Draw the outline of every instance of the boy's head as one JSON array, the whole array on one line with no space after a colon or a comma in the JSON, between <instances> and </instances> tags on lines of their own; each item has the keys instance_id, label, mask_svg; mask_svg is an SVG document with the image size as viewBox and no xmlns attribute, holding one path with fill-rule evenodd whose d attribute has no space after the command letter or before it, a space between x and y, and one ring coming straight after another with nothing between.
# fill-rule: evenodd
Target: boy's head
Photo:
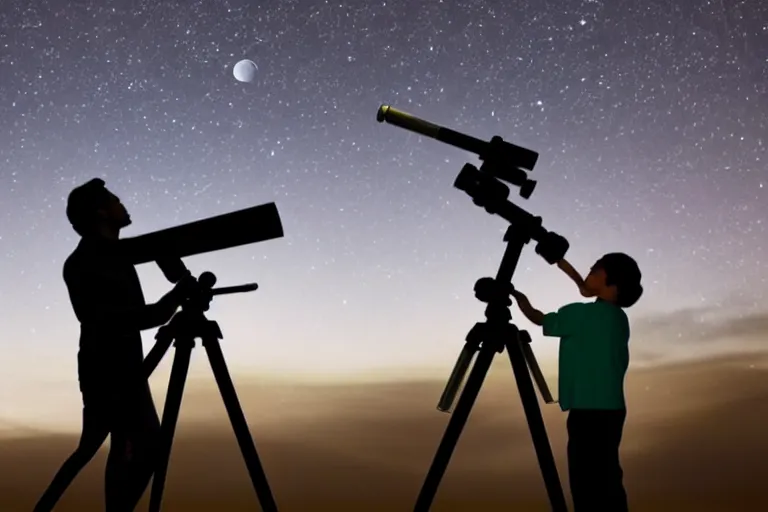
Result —
<instances>
[{"instance_id":1,"label":"boy's head","mask_svg":"<svg viewBox=\"0 0 768 512\"><path fill-rule=\"evenodd\" d=\"M592 267L585 281L588 289L601 299L615 304L623 308L631 307L638 301L644 291L640 283L641 279L641 273L635 260L624 253L609 253L600 258Z\"/></svg>"},{"instance_id":2,"label":"boy's head","mask_svg":"<svg viewBox=\"0 0 768 512\"><path fill-rule=\"evenodd\" d=\"M67 217L76 232L82 237L108 233L118 233L123 228L131 224L131 219L129 214L119 198L107 189L102 179L95 178L76 188L69 194L66 210Z\"/></svg>"}]
</instances>

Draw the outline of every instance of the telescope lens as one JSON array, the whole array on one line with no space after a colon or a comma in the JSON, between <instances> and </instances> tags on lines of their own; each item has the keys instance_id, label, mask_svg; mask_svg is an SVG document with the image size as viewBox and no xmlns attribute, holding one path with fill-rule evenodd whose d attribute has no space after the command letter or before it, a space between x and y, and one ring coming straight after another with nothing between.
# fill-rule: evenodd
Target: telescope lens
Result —
<instances>
[{"instance_id":1,"label":"telescope lens","mask_svg":"<svg viewBox=\"0 0 768 512\"><path fill-rule=\"evenodd\" d=\"M381 105L377 113L377 114L376 118L378 122L384 122L385 120L390 107L387 105Z\"/></svg>"}]
</instances>

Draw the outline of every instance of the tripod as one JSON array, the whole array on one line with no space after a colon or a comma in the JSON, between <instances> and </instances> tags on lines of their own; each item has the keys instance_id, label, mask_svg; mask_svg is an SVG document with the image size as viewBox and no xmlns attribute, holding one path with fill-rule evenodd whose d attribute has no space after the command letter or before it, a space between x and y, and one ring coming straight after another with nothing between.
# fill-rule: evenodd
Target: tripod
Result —
<instances>
[{"instance_id":1,"label":"tripod","mask_svg":"<svg viewBox=\"0 0 768 512\"><path fill-rule=\"evenodd\" d=\"M211 272L205 272L200 277L198 291L182 306L182 310L174 316L170 323L159 330L156 336L159 342L173 343L176 349L162 419L158 455L155 468L149 508L151 512L159 512L161 504L173 440L192 352L197 337L201 338L203 346L206 350L211 368L229 417L253 486L263 512L277 512L277 507L240 404L219 343L223 337L217 322L207 319L204 313L208 308L211 298L216 295L253 291L257 288L255 284L213 289L216 278Z\"/></svg>"},{"instance_id":2,"label":"tripod","mask_svg":"<svg viewBox=\"0 0 768 512\"><path fill-rule=\"evenodd\" d=\"M485 312L486 321L475 325L468 333L465 344L439 403L438 409L444 412L449 411L462 380L475 354L477 358L443 436L417 500L414 512L429 511L439 485L495 355L506 350L513 370L552 510L556 512L566 512L567 508L564 495L531 378L528 371L529 366L547 403L554 403L530 347L530 337L526 331L519 330L511 321L509 292L511 288L510 282L524 246L530 239L524 232L516 232L511 225L504 236L507 246L496 278L483 278L477 281L475 288L476 297L488 305Z\"/></svg>"},{"instance_id":3,"label":"tripod","mask_svg":"<svg viewBox=\"0 0 768 512\"><path fill-rule=\"evenodd\" d=\"M556 512L567 512L566 503L529 370L547 403L554 403L530 347L530 335L511 323L510 294L514 289L511 282L523 249L532 240L537 241L536 252L552 265L564 257L569 247L567 239L542 227L542 219L534 216L508 200L510 189L502 180L518 187L520 196L527 200L532 194L537 183L527 177L526 170L533 170L539 153L514 145L495 135L487 142L416 117L387 105L381 105L377 113L377 119L477 154L483 162L480 169L466 163L454 181L454 187L467 193L476 205L507 220L510 224L504 238L507 246L495 278L482 278L475 283L475 296L487 305L485 312L486 321L475 324L466 337L466 342L440 400L438 410L448 412L476 353L477 358L438 448L415 505L415 512L427 512L431 506L443 475L496 353L507 351L513 370L552 510Z\"/></svg>"}]
</instances>

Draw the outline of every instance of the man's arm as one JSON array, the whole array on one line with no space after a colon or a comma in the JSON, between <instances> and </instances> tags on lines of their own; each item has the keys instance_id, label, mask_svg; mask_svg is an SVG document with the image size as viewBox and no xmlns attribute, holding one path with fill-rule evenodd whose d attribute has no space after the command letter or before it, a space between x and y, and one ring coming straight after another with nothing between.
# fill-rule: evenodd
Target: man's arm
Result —
<instances>
[{"instance_id":1,"label":"man's arm","mask_svg":"<svg viewBox=\"0 0 768 512\"><path fill-rule=\"evenodd\" d=\"M138 312L138 323L140 331L159 327L167 323L177 311L183 301L184 296L180 294L179 284L162 297L156 303L147 305Z\"/></svg>"},{"instance_id":2,"label":"man's arm","mask_svg":"<svg viewBox=\"0 0 768 512\"><path fill-rule=\"evenodd\" d=\"M113 329L144 330L160 326L168 322L176 311L184 298L182 291L186 285L182 286L178 285L154 304L144 305L132 305L123 300L124 291L119 283L111 276L92 266L76 265L69 261L64 266L64 279L67 286L74 311L81 324L88 325L98 325Z\"/></svg>"},{"instance_id":3,"label":"man's arm","mask_svg":"<svg viewBox=\"0 0 768 512\"><path fill-rule=\"evenodd\" d=\"M520 310L528 320L536 325L541 326L544 319L544 313L534 308L526 296L521 292L514 290L512 294L516 301Z\"/></svg>"},{"instance_id":4,"label":"man's arm","mask_svg":"<svg viewBox=\"0 0 768 512\"><path fill-rule=\"evenodd\" d=\"M557 264L558 267L576 283L582 296L587 297L592 297L596 294L592 290L588 288L585 281L574 267L565 259L561 259Z\"/></svg>"}]
</instances>

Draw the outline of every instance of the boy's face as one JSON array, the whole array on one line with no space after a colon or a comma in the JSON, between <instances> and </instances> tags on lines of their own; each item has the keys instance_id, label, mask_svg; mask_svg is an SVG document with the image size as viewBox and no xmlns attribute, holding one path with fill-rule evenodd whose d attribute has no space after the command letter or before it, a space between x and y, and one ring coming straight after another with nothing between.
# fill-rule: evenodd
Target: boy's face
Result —
<instances>
[{"instance_id":1,"label":"boy's face","mask_svg":"<svg viewBox=\"0 0 768 512\"><path fill-rule=\"evenodd\" d=\"M617 290L615 285L608 286L606 283L607 277L605 270L600 266L598 261L591 269L585 280L586 287L591 291L594 292L594 295L604 300L613 301L616 299Z\"/></svg>"}]
</instances>

